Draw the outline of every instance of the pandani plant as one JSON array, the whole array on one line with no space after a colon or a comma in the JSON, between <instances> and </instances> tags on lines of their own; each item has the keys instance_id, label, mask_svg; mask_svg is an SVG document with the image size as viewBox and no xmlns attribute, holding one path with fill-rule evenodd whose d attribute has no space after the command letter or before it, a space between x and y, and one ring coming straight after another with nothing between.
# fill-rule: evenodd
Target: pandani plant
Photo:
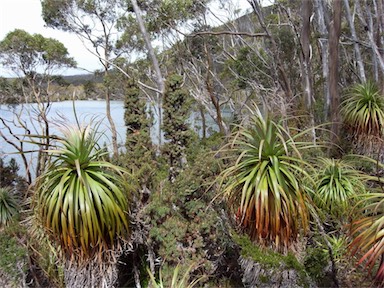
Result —
<instances>
[{"instance_id":1,"label":"pandani plant","mask_svg":"<svg viewBox=\"0 0 384 288\"><path fill-rule=\"evenodd\" d=\"M0 187L0 228L6 227L8 225L12 222L18 213L19 209L19 207L18 200L16 196L12 194L12 191L10 187Z\"/></svg>"},{"instance_id":2,"label":"pandani plant","mask_svg":"<svg viewBox=\"0 0 384 288\"><path fill-rule=\"evenodd\" d=\"M291 243L297 239L300 229L306 231L308 227L309 211L307 204L308 197L303 179L311 178L305 170L311 167L301 156L303 149L313 148L315 144L299 140L307 131L298 132L293 136L282 126L281 122L275 122L268 116L264 118L257 108L250 125L246 127L240 126L238 131L233 136L233 141L227 145L230 154L237 155L235 163L223 172L222 184L230 206L236 211L236 218L241 227L247 232L252 240L264 245L273 245L278 251L289 247Z\"/></svg>"},{"instance_id":3,"label":"pandani plant","mask_svg":"<svg viewBox=\"0 0 384 288\"><path fill-rule=\"evenodd\" d=\"M127 185L124 176L125 171L121 168L103 160L105 149L100 149L98 143L99 137L96 131L89 126L83 127L78 126L72 127L66 126L61 129L64 136L55 137L57 145L45 152L49 154L51 162L43 174L35 181L35 210L38 219L45 228L46 232L59 244L66 255L77 258L80 262L86 260L95 255L102 257L104 252L114 249L117 238L128 232L128 221L127 217L128 205Z\"/></svg>"},{"instance_id":4,"label":"pandani plant","mask_svg":"<svg viewBox=\"0 0 384 288\"><path fill-rule=\"evenodd\" d=\"M384 194L381 190L381 192L365 194L363 198L359 203L359 208L354 210L361 215L351 225L351 229L350 234L353 239L349 247L353 255L359 256L358 264L365 264L370 274L376 268L376 264L378 268L375 275L375 281L379 283L382 287L384 284L384 208Z\"/></svg>"},{"instance_id":5,"label":"pandani plant","mask_svg":"<svg viewBox=\"0 0 384 288\"><path fill-rule=\"evenodd\" d=\"M384 113L384 97L380 92L376 84L370 81L360 84L354 85L345 96L341 106L341 113L343 117L343 121L352 137L352 141L355 152L353 153L363 154L368 156L378 158L383 161L382 149L383 145L382 137L383 135Z\"/></svg>"},{"instance_id":6,"label":"pandani plant","mask_svg":"<svg viewBox=\"0 0 384 288\"><path fill-rule=\"evenodd\" d=\"M384 122L384 98L377 87L373 82L369 81L364 83L353 86L349 93L343 98L341 111L344 121L353 131L357 135L367 135L382 136L382 129Z\"/></svg>"},{"instance_id":7,"label":"pandani plant","mask_svg":"<svg viewBox=\"0 0 384 288\"><path fill-rule=\"evenodd\" d=\"M349 246L351 253L359 258L357 265L364 264L370 274L376 269L375 280L380 286L384 286L384 193L382 184L384 183L384 178L377 176L368 176L367 179L373 183L376 182L380 186L375 188L372 192L363 194L359 202L355 205L353 210L355 217L350 226L350 235L352 240ZM365 156L356 156L362 161L366 161L376 165L378 169L384 169L384 164Z\"/></svg>"},{"instance_id":8,"label":"pandani plant","mask_svg":"<svg viewBox=\"0 0 384 288\"><path fill-rule=\"evenodd\" d=\"M190 279L190 272L195 268L197 268L193 265L189 266L188 268L183 271L183 274L179 273L181 272L181 264L178 264L174 269L170 283L166 284L163 278L162 274L162 270L160 267L159 274L159 278L157 281L154 275L147 268L148 275L149 275L152 286L156 288L162 288L166 287L173 288L190 288L197 287L197 285L203 280L207 278L203 276L192 279Z\"/></svg>"},{"instance_id":9,"label":"pandani plant","mask_svg":"<svg viewBox=\"0 0 384 288\"><path fill-rule=\"evenodd\" d=\"M340 217L345 216L348 211L348 209L356 200L358 194L364 194L365 190L364 179L364 175L353 167L348 161L340 159L318 158L316 160L318 168L315 178L316 185L315 188L314 200L317 206L318 207L326 211L337 218Z\"/></svg>"}]
</instances>

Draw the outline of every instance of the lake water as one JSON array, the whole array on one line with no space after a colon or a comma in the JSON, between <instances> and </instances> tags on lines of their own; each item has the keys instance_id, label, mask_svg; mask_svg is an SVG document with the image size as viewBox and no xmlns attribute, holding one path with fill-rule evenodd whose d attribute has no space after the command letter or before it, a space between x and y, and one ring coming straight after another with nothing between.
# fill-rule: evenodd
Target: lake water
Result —
<instances>
[{"instance_id":1,"label":"lake water","mask_svg":"<svg viewBox=\"0 0 384 288\"><path fill-rule=\"evenodd\" d=\"M51 134L58 133L57 129L60 123L72 124L75 125L76 121L73 104L75 105L77 116L81 123L87 124L101 122L99 130L104 133L100 145L106 144L111 152L111 133L105 111L106 107L106 101L75 101L75 104L71 101L53 102L47 116L49 117ZM6 120L8 124L12 129L12 133L22 136L26 133L24 129L20 128L12 123L18 121L15 115L20 114L22 119L31 131L31 134L39 134L39 124L36 115L36 104L25 104L23 105L0 105L0 114L1 118ZM123 147L125 142L126 128L124 124L124 105L123 101L111 101L111 114L116 126L118 137L118 143ZM21 164L21 159L20 155L14 154L17 150L9 144L0 136L0 156L7 161L13 157L19 163L21 175L25 171ZM158 125L158 116L156 107L148 103L148 108L150 108L154 117L154 126L151 130L151 137L154 144L159 144ZM198 113L192 113L189 120L191 128L201 135L201 120ZM217 131L217 128L212 118L207 115L207 120L208 134L213 131ZM12 139L10 133L0 121L0 131L7 137ZM36 154L30 152L27 156L30 163L35 163ZM25 143L25 150L32 150L37 149L31 144ZM228 112L224 115L229 116Z\"/></svg>"}]
</instances>

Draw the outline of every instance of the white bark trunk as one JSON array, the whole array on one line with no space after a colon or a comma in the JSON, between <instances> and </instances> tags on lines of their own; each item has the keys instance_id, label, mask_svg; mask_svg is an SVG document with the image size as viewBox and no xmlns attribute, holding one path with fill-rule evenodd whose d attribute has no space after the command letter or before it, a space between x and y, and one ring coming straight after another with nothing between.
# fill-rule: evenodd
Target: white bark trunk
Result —
<instances>
[{"instance_id":1,"label":"white bark trunk","mask_svg":"<svg viewBox=\"0 0 384 288\"><path fill-rule=\"evenodd\" d=\"M325 23L324 2L323 0L315 0L315 10L316 12L318 29L320 33L319 43L321 51L322 61L322 75L324 83L324 87L323 89L325 98L324 105L324 110L325 118L327 119L329 113L330 101L330 95L328 87L329 86L328 79L328 73L329 69L328 64L328 30Z\"/></svg>"},{"instance_id":2,"label":"white bark trunk","mask_svg":"<svg viewBox=\"0 0 384 288\"><path fill-rule=\"evenodd\" d=\"M344 4L346 12L346 16L350 27L351 35L352 39L354 43L354 47L356 59L357 64L359 73L360 80L363 82L366 82L366 79L364 67L362 59L359 45L357 40L357 36L354 23L352 17L351 10L349 4L349 0L344 0Z\"/></svg>"},{"instance_id":3,"label":"white bark trunk","mask_svg":"<svg viewBox=\"0 0 384 288\"><path fill-rule=\"evenodd\" d=\"M159 146L161 146L162 138L161 128L162 122L162 97L164 93L164 89L165 85L157 58L151 43L150 38L147 31L143 21L141 9L138 5L136 0L131 0L132 5L134 10L139 27L147 47L149 56L150 56L156 75L156 80L158 88L161 93L157 93L158 114L158 128Z\"/></svg>"}]
</instances>

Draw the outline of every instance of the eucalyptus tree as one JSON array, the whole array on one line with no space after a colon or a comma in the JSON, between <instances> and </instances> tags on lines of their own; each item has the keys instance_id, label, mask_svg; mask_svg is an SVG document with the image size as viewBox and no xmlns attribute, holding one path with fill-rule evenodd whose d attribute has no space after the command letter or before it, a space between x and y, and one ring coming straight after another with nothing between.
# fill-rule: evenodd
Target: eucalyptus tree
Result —
<instances>
[{"instance_id":1,"label":"eucalyptus tree","mask_svg":"<svg viewBox=\"0 0 384 288\"><path fill-rule=\"evenodd\" d=\"M381 50L384 44L384 39L383 35L384 27L384 16L383 18L384 5L382 1L375 0L371 1L355 1L354 4L356 18L360 21L355 21L356 29L363 30L365 33L359 33L358 43L364 47L362 48L368 48L371 56L365 61L365 65L371 65L371 69L366 71L371 73L370 77L382 87L383 84L382 79L384 72L384 58Z\"/></svg>"},{"instance_id":2,"label":"eucalyptus tree","mask_svg":"<svg viewBox=\"0 0 384 288\"><path fill-rule=\"evenodd\" d=\"M220 36L209 35L212 27L208 25L204 17L201 24L196 25L193 32L183 43L176 46L177 52L181 57L175 60L175 64L181 67L180 69L184 72L190 85L190 95L199 103L200 107L210 115L217 125L220 132L224 135L229 134L229 128L223 119L222 110L223 103L227 103L225 89L218 76L218 66L217 64L221 49L220 44ZM204 112L201 112L202 117L204 120Z\"/></svg>"},{"instance_id":3,"label":"eucalyptus tree","mask_svg":"<svg viewBox=\"0 0 384 288\"><path fill-rule=\"evenodd\" d=\"M338 140L337 140L340 130L340 115L339 110L340 102L340 93L338 84L340 79L339 72L339 65L340 61L339 52L339 41L341 34L342 5L342 2L337 0L332 1L333 12L330 24L328 41L329 45L329 75L328 73L329 81L328 79L329 87L329 95L331 96L330 107L330 120L332 121L331 134L331 139L332 143L337 144Z\"/></svg>"},{"instance_id":4,"label":"eucalyptus tree","mask_svg":"<svg viewBox=\"0 0 384 288\"><path fill-rule=\"evenodd\" d=\"M349 2L348 0L344 0L345 13L348 23L350 27L351 37L354 42L354 48L356 60L358 66L359 76L361 82L366 82L366 78L364 64L362 58L360 47L358 40L354 22L353 19Z\"/></svg>"},{"instance_id":5,"label":"eucalyptus tree","mask_svg":"<svg viewBox=\"0 0 384 288\"><path fill-rule=\"evenodd\" d=\"M117 0L108 1L98 0L89 0L85 1L79 0L42 0L42 4L43 18L48 27L74 33L79 36L87 47L86 43L91 45L92 48L88 48L88 51L97 57L103 67L107 118L109 122L112 134L113 156L117 156L118 152L117 133L115 124L111 115L110 105L111 95L111 88L108 79L109 71L112 67L111 64L115 56L114 51L115 44L118 38L117 27L117 23L119 18L124 12L121 5L121 1Z\"/></svg>"},{"instance_id":6,"label":"eucalyptus tree","mask_svg":"<svg viewBox=\"0 0 384 288\"><path fill-rule=\"evenodd\" d=\"M267 25L265 19L264 11L261 6L260 2L256 0L248 0L248 1L252 8L257 18L261 28L268 38L271 44L271 46L268 52L273 54L273 59L275 60L272 72L275 74L275 78L278 82L280 87L284 92L287 98L292 98L292 86L289 79L287 71L279 52L279 48L278 44L276 40L276 36L273 35L270 29Z\"/></svg>"},{"instance_id":7,"label":"eucalyptus tree","mask_svg":"<svg viewBox=\"0 0 384 288\"><path fill-rule=\"evenodd\" d=\"M27 103L33 102L37 105L32 107L32 111L28 110L19 111L14 117L13 124L24 130L26 134L36 133L46 137L41 139L41 143L36 171L37 177L44 168L46 158L41 151L49 147L49 140L50 130L49 121L47 116L51 106L51 98L52 94L51 85L53 78L52 76L63 68L72 67L76 65L75 61L70 57L66 48L61 42L51 38L46 38L39 34L30 34L23 30L17 29L6 35L4 39L0 42L0 59L2 66L11 71L22 80L21 90L22 94L22 102ZM30 164L25 158L23 141L22 136L16 135L12 130L11 120L0 117L1 122L4 130L8 130L10 136L6 136L1 130L0 135L5 141L13 146L22 156L27 174L27 178L30 184L32 178ZM31 127L32 121L21 118L21 112L25 112L34 119L39 127Z\"/></svg>"},{"instance_id":8,"label":"eucalyptus tree","mask_svg":"<svg viewBox=\"0 0 384 288\"><path fill-rule=\"evenodd\" d=\"M265 104L269 101L262 94L263 82L257 74L261 69L251 60L241 56L253 54L260 57L263 64L269 63L258 54L261 42L255 39L265 36L265 33L252 33L258 27L250 20L253 16L245 15L237 19L241 14L236 10L233 1L220 2L220 10L213 9L208 4L206 13L199 16L188 32L177 30L179 34L185 36L185 39L176 42L173 48L179 56L171 62L174 67L179 67L176 71L181 71L186 77L191 96L195 99L198 104L203 120L204 116L203 111L211 116L222 134L229 134L229 126L223 116L222 107L227 107L235 114L240 115L242 109L251 96L257 95ZM266 73L261 70L260 74L268 75L270 71ZM213 17L217 23L211 22ZM246 50L251 53L241 53ZM221 25L216 27L213 25Z\"/></svg>"},{"instance_id":9,"label":"eucalyptus tree","mask_svg":"<svg viewBox=\"0 0 384 288\"><path fill-rule=\"evenodd\" d=\"M197 17L206 11L206 5L211 0L185 1L176 0L166 1L158 1L154 0L146 1L140 1L132 0L126 2L126 10L133 13L129 13L120 19L120 30L124 32L122 36L122 41L118 44L121 48L130 51L134 46L137 52L145 53L150 60L152 67L146 69L146 84L139 82L143 90L149 91L148 95L155 94L157 104L158 134L159 142L161 145L162 106L162 102L165 91L165 80L168 67L158 59L160 55L156 50L153 43L154 40L162 40L162 44L157 50L164 50L173 44L169 40L175 31L185 30L187 22L195 22ZM147 85L148 81L155 84Z\"/></svg>"},{"instance_id":10,"label":"eucalyptus tree","mask_svg":"<svg viewBox=\"0 0 384 288\"><path fill-rule=\"evenodd\" d=\"M327 12L327 8L326 4L324 0L315 0L313 4L316 17L315 18L315 23L314 27L318 33L317 42L319 46L321 53L321 77L324 84L323 85L324 105L323 112L326 117L328 116L331 96L330 96L328 86L329 77L328 76L329 71L328 64L329 66L328 55L328 36L327 38L328 32L329 16Z\"/></svg>"}]
</instances>

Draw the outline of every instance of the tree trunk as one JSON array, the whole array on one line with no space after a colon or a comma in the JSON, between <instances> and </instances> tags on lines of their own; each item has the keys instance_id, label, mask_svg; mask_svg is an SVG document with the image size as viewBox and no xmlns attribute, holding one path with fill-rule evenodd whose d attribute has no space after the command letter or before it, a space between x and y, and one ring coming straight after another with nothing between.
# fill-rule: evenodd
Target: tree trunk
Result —
<instances>
[{"instance_id":1,"label":"tree trunk","mask_svg":"<svg viewBox=\"0 0 384 288\"><path fill-rule=\"evenodd\" d=\"M358 68L359 75L361 82L366 82L366 78L365 73L364 66L361 55L360 48L358 42L357 36L354 23L352 17L351 10L349 4L349 0L344 0L344 5L346 12L346 17L350 26L351 36L354 43L354 50L357 64Z\"/></svg>"},{"instance_id":2,"label":"tree trunk","mask_svg":"<svg viewBox=\"0 0 384 288\"><path fill-rule=\"evenodd\" d=\"M106 91L105 95L106 99L106 114L110 127L112 135L113 157L115 159L117 159L118 155L117 133L116 127L111 114L110 101L111 103L111 94L109 80L106 86ZM107 80L108 78L109 63L107 61L109 54L106 48L105 50L105 60L103 66L104 64L104 76Z\"/></svg>"},{"instance_id":3,"label":"tree trunk","mask_svg":"<svg viewBox=\"0 0 384 288\"><path fill-rule=\"evenodd\" d=\"M112 49L109 38L110 36L106 29L105 25L103 21L101 21L102 23L104 33L105 41L104 57L104 61L103 62L99 56L99 59L103 65L104 69L104 76L106 80L107 78L106 87L106 92L105 96L106 104L106 114L110 127L112 136L113 156L114 159L117 159L118 155L117 131L117 130L111 114L110 101L111 103L111 95L110 82L108 78L109 76L109 70L110 66L109 62L110 58L110 54Z\"/></svg>"},{"instance_id":4,"label":"tree trunk","mask_svg":"<svg viewBox=\"0 0 384 288\"><path fill-rule=\"evenodd\" d=\"M324 10L324 4L323 0L315 0L315 9L317 17L317 21L318 29L320 33L319 41L319 45L321 50L322 76L324 83L323 88L325 100L324 103L324 113L325 119L329 119L330 96L328 86L329 88L329 82L328 84L329 79L328 75L329 69L328 62L329 64L328 57L328 31L325 20L325 15L327 15Z\"/></svg>"},{"instance_id":5,"label":"tree trunk","mask_svg":"<svg viewBox=\"0 0 384 288\"><path fill-rule=\"evenodd\" d=\"M382 15L380 15L380 11L382 13L379 6L381 1L379 1L379 3L375 0L372 1L374 10L373 12L376 17L375 16L376 21L374 24L372 23L373 28L372 31L375 31L374 36L374 38L376 42L376 44L379 49L381 55L383 58L382 47L383 47L382 42L383 38L381 37L382 33L382 25L381 27L382 20L381 22ZM379 78L378 67L376 67L376 71L375 72L377 73L376 82L377 83L380 88L382 84L383 83L379 83ZM381 76L383 75L381 72Z\"/></svg>"},{"instance_id":6,"label":"tree trunk","mask_svg":"<svg viewBox=\"0 0 384 288\"><path fill-rule=\"evenodd\" d=\"M219 130L223 135L227 135L229 132L227 128L224 124L223 117L222 119L221 107L219 101L215 95L213 89L212 84L211 73L213 69L212 60L212 56L210 52L207 47L206 43L204 43L205 53L207 58L206 69L206 77L205 81L206 89L210 97L211 101L215 108L216 112L216 123L218 124Z\"/></svg>"},{"instance_id":7,"label":"tree trunk","mask_svg":"<svg viewBox=\"0 0 384 288\"><path fill-rule=\"evenodd\" d=\"M106 87L106 114L111 130L112 135L113 155L114 159L117 159L118 155L118 149L117 136L117 132L115 124L111 115L110 101L110 88L108 87ZM108 73L106 70L106 74Z\"/></svg>"},{"instance_id":8,"label":"tree trunk","mask_svg":"<svg viewBox=\"0 0 384 288\"><path fill-rule=\"evenodd\" d=\"M383 75L384 73L384 61L383 56L380 52L380 50L375 40L373 32L374 32L373 24L373 20L371 11L367 2L366 0L365 4L366 8L366 12L368 16L368 29L367 33L369 38L369 41L373 51L375 57L377 58L380 69L382 73Z\"/></svg>"},{"instance_id":9,"label":"tree trunk","mask_svg":"<svg viewBox=\"0 0 384 288\"><path fill-rule=\"evenodd\" d=\"M341 33L341 26L342 2L339 0L333 0L333 13L332 20L330 24L329 43L329 94L331 98L331 104L330 108L332 125L331 128L331 141L335 146L338 142L338 137L340 133L340 115L339 111L340 105L340 98L338 86L339 78L339 40ZM331 150L328 152L336 152Z\"/></svg>"},{"instance_id":10,"label":"tree trunk","mask_svg":"<svg viewBox=\"0 0 384 288\"><path fill-rule=\"evenodd\" d=\"M313 142L317 141L316 140L316 135L314 126L315 126L313 106L314 99L313 94L313 84L311 64L311 57L310 53L311 49L310 40L310 20L312 13L312 2L308 1L302 1L302 26L301 35L300 39L301 43L302 56L301 63L303 87L305 98L306 108L309 113L310 119L310 124L312 128L312 134Z\"/></svg>"},{"instance_id":11,"label":"tree trunk","mask_svg":"<svg viewBox=\"0 0 384 288\"><path fill-rule=\"evenodd\" d=\"M158 127L159 146L161 146L162 138L161 128L162 120L162 97L164 94L164 88L165 86L163 77L161 72L159 63L151 43L150 38L147 31L142 18L141 11L140 7L138 5L136 0L131 0L131 3L136 16L137 21L141 32L147 47L149 56L150 56L156 75L156 80L158 88L157 98L159 126Z\"/></svg>"},{"instance_id":12,"label":"tree trunk","mask_svg":"<svg viewBox=\"0 0 384 288\"><path fill-rule=\"evenodd\" d=\"M205 116L204 109L203 105L200 104L198 105L202 123L202 139L205 140L206 138L206 120Z\"/></svg>"}]
</instances>

